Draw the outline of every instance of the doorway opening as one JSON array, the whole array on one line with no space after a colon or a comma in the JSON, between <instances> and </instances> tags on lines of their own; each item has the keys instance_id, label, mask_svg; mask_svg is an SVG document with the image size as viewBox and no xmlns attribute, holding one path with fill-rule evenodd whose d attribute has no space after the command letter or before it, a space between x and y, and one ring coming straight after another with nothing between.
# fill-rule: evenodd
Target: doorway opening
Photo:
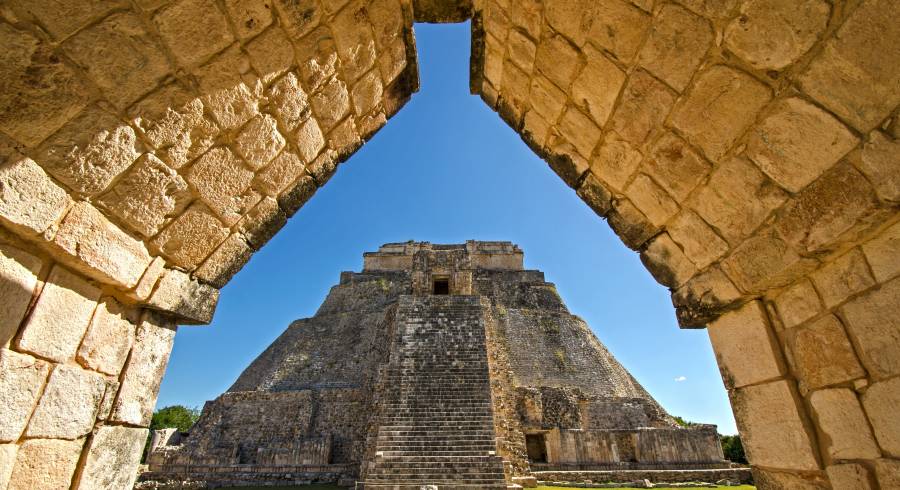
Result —
<instances>
[{"instance_id":1,"label":"doorway opening","mask_svg":"<svg viewBox=\"0 0 900 490\"><path fill-rule=\"evenodd\" d=\"M546 444L544 434L526 434L526 448L529 461L533 463L547 463L547 457Z\"/></svg>"},{"instance_id":2,"label":"doorway opening","mask_svg":"<svg viewBox=\"0 0 900 490\"><path fill-rule=\"evenodd\" d=\"M449 278L435 278L433 282L433 295L450 295Z\"/></svg>"}]
</instances>

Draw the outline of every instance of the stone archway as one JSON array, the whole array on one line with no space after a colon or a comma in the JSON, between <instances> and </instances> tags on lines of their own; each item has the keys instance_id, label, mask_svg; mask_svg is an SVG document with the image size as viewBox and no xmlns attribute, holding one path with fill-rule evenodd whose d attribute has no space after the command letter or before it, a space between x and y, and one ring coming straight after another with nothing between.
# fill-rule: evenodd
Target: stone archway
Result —
<instances>
[{"instance_id":1,"label":"stone archway","mask_svg":"<svg viewBox=\"0 0 900 490\"><path fill-rule=\"evenodd\" d=\"M155 0L78 2L9 0L0 11L0 222L0 487L118 488L132 480L177 324L209 322L220 288L357 148L401 108L418 86L412 22L473 20L472 88L637 252L658 281L671 289L681 325L688 328L707 326L759 484L769 488L892 488L900 477L900 430L893 415L900 398L900 265L898 104L900 100L900 5L890 0L681 0L677 2L646 0L474 0Z\"/></svg>"}]
</instances>

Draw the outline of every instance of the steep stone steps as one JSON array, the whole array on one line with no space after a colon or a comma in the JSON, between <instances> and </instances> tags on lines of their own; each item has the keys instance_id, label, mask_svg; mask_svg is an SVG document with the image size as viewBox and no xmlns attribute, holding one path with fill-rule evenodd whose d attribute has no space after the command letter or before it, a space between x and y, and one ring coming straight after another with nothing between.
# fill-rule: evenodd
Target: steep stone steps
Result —
<instances>
[{"instance_id":1,"label":"steep stone steps","mask_svg":"<svg viewBox=\"0 0 900 490\"><path fill-rule=\"evenodd\" d=\"M376 457L359 488L419 489L426 484L442 489L507 489L502 460L495 454L496 448L482 308L479 298L463 296L403 296L399 302L396 319L397 326L388 365L382 373L382 382L386 388L380 403L378 431L373 434Z\"/></svg>"}]
</instances>

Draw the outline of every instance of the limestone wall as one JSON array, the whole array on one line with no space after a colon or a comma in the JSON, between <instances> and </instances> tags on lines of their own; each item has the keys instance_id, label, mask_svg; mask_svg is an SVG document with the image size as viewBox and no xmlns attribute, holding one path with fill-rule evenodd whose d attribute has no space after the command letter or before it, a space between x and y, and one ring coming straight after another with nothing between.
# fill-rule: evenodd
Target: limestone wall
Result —
<instances>
[{"instance_id":1,"label":"limestone wall","mask_svg":"<svg viewBox=\"0 0 900 490\"><path fill-rule=\"evenodd\" d=\"M0 408L0 489L67 488L128 488L133 484L160 382L168 360L176 329L172 319L145 309L124 306L109 290L0 231Z\"/></svg>"},{"instance_id":2,"label":"limestone wall","mask_svg":"<svg viewBox=\"0 0 900 490\"><path fill-rule=\"evenodd\" d=\"M687 428L607 430L554 429L544 435L547 446L547 466L560 469L571 467L585 469L620 463L633 463L634 468L651 468L658 464L684 464L687 468L692 463L706 463L712 466L722 463L722 455L715 426L706 429Z\"/></svg>"}]
</instances>

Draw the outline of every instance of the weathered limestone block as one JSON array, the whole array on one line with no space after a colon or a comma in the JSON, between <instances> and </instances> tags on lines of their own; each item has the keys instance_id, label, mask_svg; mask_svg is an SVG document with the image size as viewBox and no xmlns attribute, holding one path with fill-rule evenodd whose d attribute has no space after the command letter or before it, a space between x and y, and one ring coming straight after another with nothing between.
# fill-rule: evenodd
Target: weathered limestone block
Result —
<instances>
[{"instance_id":1,"label":"weathered limestone block","mask_svg":"<svg viewBox=\"0 0 900 490\"><path fill-rule=\"evenodd\" d=\"M53 249L62 251L77 261L72 261L73 266L98 280L126 288L135 286L151 261L151 257L143 243L133 238L107 219L101 212L86 202L77 202L61 223L53 242Z\"/></svg>"},{"instance_id":2,"label":"weathered limestone block","mask_svg":"<svg viewBox=\"0 0 900 490\"><path fill-rule=\"evenodd\" d=\"M160 257L154 257L138 283L130 292L126 293L128 296L142 303L148 299L150 294L164 270L165 266L165 260Z\"/></svg>"},{"instance_id":3,"label":"weathered limestone block","mask_svg":"<svg viewBox=\"0 0 900 490\"><path fill-rule=\"evenodd\" d=\"M354 109L357 115L364 115L374 110L381 101L383 94L383 88L380 75L376 70L372 70L361 78L354 86L351 92L351 97Z\"/></svg>"},{"instance_id":4,"label":"weathered limestone block","mask_svg":"<svg viewBox=\"0 0 900 490\"><path fill-rule=\"evenodd\" d=\"M271 85L267 92L273 112L286 130L291 131L295 130L297 126L308 119L311 114L308 96L301 86L294 72L290 72Z\"/></svg>"},{"instance_id":5,"label":"weathered limestone block","mask_svg":"<svg viewBox=\"0 0 900 490\"><path fill-rule=\"evenodd\" d=\"M269 3L256 0L226 0L225 3L226 10L231 19L239 37L242 39L247 39L252 37L261 32L272 23L272 7Z\"/></svg>"},{"instance_id":6,"label":"weathered limestone block","mask_svg":"<svg viewBox=\"0 0 900 490\"><path fill-rule=\"evenodd\" d=\"M32 490L36 489L57 490L68 490L79 460L84 442L84 438L74 441L51 439L30 439L21 444L17 453L16 463L7 490Z\"/></svg>"},{"instance_id":7,"label":"weathered limestone block","mask_svg":"<svg viewBox=\"0 0 900 490\"><path fill-rule=\"evenodd\" d=\"M279 206L287 216L293 216L308 199L311 198L317 189L315 181L308 175L302 174L295 182L279 195L277 199Z\"/></svg>"},{"instance_id":8,"label":"weathered limestone block","mask_svg":"<svg viewBox=\"0 0 900 490\"><path fill-rule=\"evenodd\" d=\"M791 328L801 324L813 317L823 310L821 301L811 282L806 279L804 279L777 297L775 301L778 312L783 324L787 328Z\"/></svg>"},{"instance_id":9,"label":"weathered limestone block","mask_svg":"<svg viewBox=\"0 0 900 490\"><path fill-rule=\"evenodd\" d=\"M879 457L880 453L873 437L866 418L855 393L848 388L819 390L812 393L810 400L817 422L817 426L826 437L820 439L827 450L830 457L835 460L854 459L874 459Z\"/></svg>"},{"instance_id":10,"label":"weathered limestone block","mask_svg":"<svg viewBox=\"0 0 900 490\"><path fill-rule=\"evenodd\" d=\"M871 423L879 445L886 455L896 458L900 455L900 427L897 423L896 412L900 399L900 378L894 378L872 384L862 396L863 406Z\"/></svg>"},{"instance_id":11,"label":"weathered limestone block","mask_svg":"<svg viewBox=\"0 0 900 490\"><path fill-rule=\"evenodd\" d=\"M685 209L674 218L667 226L667 230L672 239L681 246L685 254L696 266L699 271L704 269L728 252L728 244L721 238L698 216L692 211Z\"/></svg>"},{"instance_id":12,"label":"weathered limestone block","mask_svg":"<svg viewBox=\"0 0 900 490\"><path fill-rule=\"evenodd\" d=\"M13 138L30 146L36 145L77 114L89 101L87 86L70 66L54 52L52 47L27 33L4 23L0 28L0 43L4 48L0 54L0 78L3 84L0 93L0 129ZM80 10L81 6L72 5L72 7Z\"/></svg>"},{"instance_id":13,"label":"weathered limestone block","mask_svg":"<svg viewBox=\"0 0 900 490\"><path fill-rule=\"evenodd\" d=\"M883 458L875 461L875 471L879 484L882 489L889 488L900 488L900 464L897 460Z\"/></svg>"},{"instance_id":14,"label":"weathered limestone block","mask_svg":"<svg viewBox=\"0 0 900 490\"><path fill-rule=\"evenodd\" d=\"M820 178L806 188L793 200L783 208L776 226L788 242L801 251L812 252L835 248L841 241L859 238L872 225L881 221L888 211L881 209L872 187L862 174L846 162L842 162L829 170Z\"/></svg>"},{"instance_id":15,"label":"weathered limestone block","mask_svg":"<svg viewBox=\"0 0 900 490\"><path fill-rule=\"evenodd\" d=\"M759 383L781 377L786 372L775 337L769 325L764 308L759 301L751 301L738 309L724 314L709 325L708 332L723 380L727 388L731 389Z\"/></svg>"},{"instance_id":16,"label":"weathered limestone block","mask_svg":"<svg viewBox=\"0 0 900 490\"><path fill-rule=\"evenodd\" d=\"M825 469L829 480L833 488L843 489L876 490L869 471L864 465L847 463L829 466Z\"/></svg>"},{"instance_id":17,"label":"weathered limestone block","mask_svg":"<svg viewBox=\"0 0 900 490\"><path fill-rule=\"evenodd\" d=\"M297 149L304 162L309 163L315 158L325 145L325 138L317 121L313 118L308 118L297 130L294 134L295 141L297 142ZM332 141L337 139L334 130L331 136Z\"/></svg>"},{"instance_id":18,"label":"weathered limestone block","mask_svg":"<svg viewBox=\"0 0 900 490\"><path fill-rule=\"evenodd\" d=\"M286 143L284 137L278 132L276 120L270 115L258 115L245 126L235 141L235 147L238 153L253 170L258 170L266 165L279 153ZM203 161L202 157L198 164Z\"/></svg>"},{"instance_id":19,"label":"weathered limestone block","mask_svg":"<svg viewBox=\"0 0 900 490\"><path fill-rule=\"evenodd\" d=\"M812 278L827 307L833 308L850 296L875 285L875 281L870 272L862 253L859 249L854 249L849 252L827 264L813 274Z\"/></svg>"},{"instance_id":20,"label":"weathered limestone block","mask_svg":"<svg viewBox=\"0 0 900 490\"><path fill-rule=\"evenodd\" d=\"M877 281L881 282L885 282L900 273L900 261L896 260L896 257L900 256L900 223L895 223L880 235L866 243L863 244L862 248L868 262Z\"/></svg>"},{"instance_id":21,"label":"weathered limestone block","mask_svg":"<svg viewBox=\"0 0 900 490\"><path fill-rule=\"evenodd\" d=\"M705 221L713 226L730 244L735 245L751 234L762 224L772 211L780 206L787 198L787 194L770 180L751 163L744 158L732 158L722 163L714 170L705 186L700 189L692 201L693 208Z\"/></svg>"},{"instance_id":22,"label":"weathered limestone block","mask_svg":"<svg viewBox=\"0 0 900 490\"><path fill-rule=\"evenodd\" d=\"M256 189L268 196L277 196L303 173L305 167L302 160L296 154L289 150L285 150L273 160L270 165L258 173L254 179L253 184Z\"/></svg>"},{"instance_id":23,"label":"weathered limestone block","mask_svg":"<svg viewBox=\"0 0 900 490\"><path fill-rule=\"evenodd\" d=\"M55 266L52 271L28 320L17 343L17 348L60 362L65 362L73 357L88 325L100 296L100 290L77 275L59 266Z\"/></svg>"},{"instance_id":24,"label":"weathered limestone block","mask_svg":"<svg viewBox=\"0 0 900 490\"><path fill-rule=\"evenodd\" d=\"M770 177L791 192L798 192L817 178L857 144L857 138L838 121L820 109L801 99L794 97L777 102L772 114L751 130L746 154L753 161Z\"/></svg>"},{"instance_id":25,"label":"weathered limestone block","mask_svg":"<svg viewBox=\"0 0 900 490\"><path fill-rule=\"evenodd\" d=\"M320 92L312 96L311 101L313 110L317 116L317 120L325 131L329 131L333 128L349 113L350 107L350 98L345 83L334 77L331 81L324 85Z\"/></svg>"},{"instance_id":26,"label":"weathered limestone block","mask_svg":"<svg viewBox=\"0 0 900 490\"><path fill-rule=\"evenodd\" d=\"M740 388L729 393L736 420L741 432L743 444L749 459L753 464L771 468L810 471L819 470L819 464L811 440L809 431L798 406L799 398L794 388L786 380L778 380L767 383ZM763 484L757 480L758 486Z\"/></svg>"},{"instance_id":27,"label":"weathered limestone block","mask_svg":"<svg viewBox=\"0 0 900 490\"><path fill-rule=\"evenodd\" d=\"M53 370L43 394L29 422L25 435L29 438L44 438L77 439L90 432L93 427L106 387L105 379L101 374L66 365L59 365Z\"/></svg>"},{"instance_id":28,"label":"weathered limestone block","mask_svg":"<svg viewBox=\"0 0 900 490\"><path fill-rule=\"evenodd\" d=\"M182 211L190 199L187 184L181 176L151 153L144 153L127 172L99 201L108 211L118 217L129 227L145 237L153 237L169 219Z\"/></svg>"},{"instance_id":29,"label":"weathered limestone block","mask_svg":"<svg viewBox=\"0 0 900 490\"><path fill-rule=\"evenodd\" d=\"M516 30L511 30L507 39L508 52L510 61L527 73L531 73L534 64L537 47L534 42L521 32Z\"/></svg>"},{"instance_id":30,"label":"weathered limestone block","mask_svg":"<svg viewBox=\"0 0 900 490\"><path fill-rule=\"evenodd\" d=\"M40 395L51 366L47 362L6 349L0 349L0 442L15 442L20 438L30 415Z\"/></svg>"},{"instance_id":31,"label":"weathered limestone block","mask_svg":"<svg viewBox=\"0 0 900 490\"><path fill-rule=\"evenodd\" d=\"M834 315L827 315L805 326L789 330L786 335L787 345L790 350L789 359L800 380L810 389L814 389L863 377L865 372L860 365L852 346L839 320Z\"/></svg>"},{"instance_id":32,"label":"weathered limestone block","mask_svg":"<svg viewBox=\"0 0 900 490\"><path fill-rule=\"evenodd\" d=\"M64 2L51 2L20 0L8 2L16 12L28 18L32 18L39 21L42 27L57 40L64 39L93 20L100 18L115 8L121 8L128 5L121 0L99 0L88 5L69 4Z\"/></svg>"},{"instance_id":33,"label":"weathered limestone block","mask_svg":"<svg viewBox=\"0 0 900 490\"><path fill-rule=\"evenodd\" d=\"M554 35L547 38L542 39L538 46L535 61L535 68L541 72L545 77L561 88L568 88L576 75L580 64L579 51L561 36Z\"/></svg>"},{"instance_id":34,"label":"weathered limestone block","mask_svg":"<svg viewBox=\"0 0 900 490\"><path fill-rule=\"evenodd\" d=\"M711 46L715 36L712 27L708 21L679 6L671 4L664 6L656 15L651 33L640 53L638 63L650 72L680 92L684 90L708 50Z\"/></svg>"},{"instance_id":35,"label":"weathered limestone block","mask_svg":"<svg viewBox=\"0 0 900 490\"><path fill-rule=\"evenodd\" d=\"M529 75L510 61L506 61L503 66L503 81L501 89L501 96L498 102L498 112L501 118L514 128L519 128L525 110L529 84Z\"/></svg>"},{"instance_id":36,"label":"weathered limestone block","mask_svg":"<svg viewBox=\"0 0 900 490\"><path fill-rule=\"evenodd\" d=\"M291 35L292 38L299 39L312 30L319 22L322 13L317 1L309 0L276 0L274 4L286 26L285 27Z\"/></svg>"},{"instance_id":37,"label":"weathered limestone block","mask_svg":"<svg viewBox=\"0 0 900 490\"><path fill-rule=\"evenodd\" d=\"M671 289L677 289L696 274L697 270L694 265L667 233L663 233L654 238L647 247L645 251L641 253L641 260L657 281Z\"/></svg>"},{"instance_id":38,"label":"weathered limestone block","mask_svg":"<svg viewBox=\"0 0 900 490\"><path fill-rule=\"evenodd\" d=\"M287 218L283 211L279 207L277 201L271 197L266 197L244 217L237 227L256 251L273 237L275 233L279 230L286 224Z\"/></svg>"},{"instance_id":39,"label":"weathered limestone block","mask_svg":"<svg viewBox=\"0 0 900 490\"><path fill-rule=\"evenodd\" d=\"M145 427L149 424L163 374L167 365L177 327L170 320L147 310L141 323L138 327L132 352L125 367L124 374L121 378L121 387L110 417L113 421L127 423Z\"/></svg>"},{"instance_id":40,"label":"weathered limestone block","mask_svg":"<svg viewBox=\"0 0 900 490\"><path fill-rule=\"evenodd\" d=\"M600 2L594 2L597 7L593 12L588 37L591 42L607 50L620 60L627 63L633 59L645 37L653 18L624 0L605 0Z\"/></svg>"},{"instance_id":41,"label":"weathered limestone block","mask_svg":"<svg viewBox=\"0 0 900 490\"><path fill-rule=\"evenodd\" d=\"M678 204L657 184L649 177L644 174L638 174L623 192L650 221L655 227L660 227L676 214L679 210Z\"/></svg>"},{"instance_id":42,"label":"weathered limestone block","mask_svg":"<svg viewBox=\"0 0 900 490\"><path fill-rule=\"evenodd\" d=\"M133 469L140 461L142 450L147 437L148 429L143 429L115 426L102 426L94 433L86 447L86 456L78 483L74 488L87 490L100 489L129 489L133 487L137 474Z\"/></svg>"},{"instance_id":43,"label":"weathered limestone block","mask_svg":"<svg viewBox=\"0 0 900 490\"><path fill-rule=\"evenodd\" d=\"M347 117L333 129L329 135L328 142L328 147L339 155L340 159L345 160L351 156L363 143L354 121L353 117ZM316 141L315 132L309 140Z\"/></svg>"},{"instance_id":44,"label":"weathered limestone block","mask_svg":"<svg viewBox=\"0 0 900 490\"><path fill-rule=\"evenodd\" d=\"M250 56L250 62L264 83L268 84L291 68L296 64L293 45L283 30L274 26L245 46Z\"/></svg>"},{"instance_id":45,"label":"weathered limestone block","mask_svg":"<svg viewBox=\"0 0 900 490\"><path fill-rule=\"evenodd\" d=\"M132 12L111 15L100 23L83 30L64 43L63 48L75 61L86 69L87 74L97 85L107 99L119 108L125 108L156 86L171 70L165 55L155 39L146 32L139 17Z\"/></svg>"},{"instance_id":46,"label":"weathered limestone block","mask_svg":"<svg viewBox=\"0 0 900 490\"><path fill-rule=\"evenodd\" d=\"M225 147L218 147L209 151L201 157L197 161L189 170L186 177L187 181L199 194L201 198L226 224L231 225L237 222L243 214L251 208L257 202L249 201L245 198L245 193L248 189L253 178L254 174L244 166L231 150Z\"/></svg>"},{"instance_id":47,"label":"weathered limestone block","mask_svg":"<svg viewBox=\"0 0 900 490\"><path fill-rule=\"evenodd\" d=\"M178 84L172 83L158 90L139 102L129 110L132 123L142 131L150 144L157 148L156 156L175 169L179 169L211 147L219 130L215 123L205 115L203 102Z\"/></svg>"},{"instance_id":48,"label":"weathered limestone block","mask_svg":"<svg viewBox=\"0 0 900 490\"><path fill-rule=\"evenodd\" d=\"M779 70L793 63L811 48L825 28L830 14L830 5L822 0L807 0L787 3L776 0L752 0L741 4L741 15L730 23L725 31L725 46L756 68L767 70L771 69Z\"/></svg>"},{"instance_id":49,"label":"weathered limestone block","mask_svg":"<svg viewBox=\"0 0 900 490\"><path fill-rule=\"evenodd\" d=\"M339 163L339 155L334 150L324 150L314 160L306 165L306 171L312 175L318 186L324 185L333 175L336 170Z\"/></svg>"},{"instance_id":50,"label":"weathered limestone block","mask_svg":"<svg viewBox=\"0 0 900 490\"><path fill-rule=\"evenodd\" d=\"M524 141L532 148L538 148L534 151L542 153L546 151L551 124L544 119L536 110L528 109L524 116L520 133Z\"/></svg>"},{"instance_id":51,"label":"weathered limestone block","mask_svg":"<svg viewBox=\"0 0 900 490\"><path fill-rule=\"evenodd\" d=\"M118 376L131 348L135 333L135 326L128 320L126 308L112 298L107 297L99 304L83 341L77 353L77 360L83 367L114 376Z\"/></svg>"},{"instance_id":52,"label":"weathered limestone block","mask_svg":"<svg viewBox=\"0 0 900 490\"><path fill-rule=\"evenodd\" d=\"M250 258L252 251L244 238L240 233L232 234L217 249L194 273L197 278L217 288L222 288L247 262Z\"/></svg>"},{"instance_id":53,"label":"weathered limestone block","mask_svg":"<svg viewBox=\"0 0 900 490\"><path fill-rule=\"evenodd\" d=\"M576 150L581 157L587 159L593 154L593 151L599 141L601 132L599 127L588 117L579 110L570 106L566 110L561 119L558 126L559 131L566 140L573 145Z\"/></svg>"},{"instance_id":54,"label":"weathered limestone block","mask_svg":"<svg viewBox=\"0 0 900 490\"><path fill-rule=\"evenodd\" d=\"M61 218L71 201L65 190L55 184L33 160L25 158L18 160L13 160L0 167L0 222L14 230L22 232L27 235L34 235L42 233Z\"/></svg>"},{"instance_id":55,"label":"weathered limestone block","mask_svg":"<svg viewBox=\"0 0 900 490\"><path fill-rule=\"evenodd\" d=\"M7 488L15 463L18 446L13 443L8 444L0 444L0 488Z\"/></svg>"},{"instance_id":56,"label":"weathered limestone block","mask_svg":"<svg viewBox=\"0 0 900 490\"><path fill-rule=\"evenodd\" d=\"M676 314L681 328L706 328L706 324L718 318L723 309L740 298L740 293L719 267L711 267L697 275L676 291L672 293L673 304L676 308Z\"/></svg>"},{"instance_id":57,"label":"weathered limestone block","mask_svg":"<svg viewBox=\"0 0 900 490\"><path fill-rule=\"evenodd\" d=\"M299 62L302 85L309 91L316 91L336 73L338 62L337 48L330 29L326 26L319 26L296 43L297 58ZM316 7L307 7L307 12L317 15ZM311 4L314 2L304 0L296 5ZM287 31L291 34L291 30L288 26ZM278 2L282 4L288 2Z\"/></svg>"},{"instance_id":58,"label":"weathered limestone block","mask_svg":"<svg viewBox=\"0 0 900 490\"><path fill-rule=\"evenodd\" d=\"M594 2L586 0L560 0L562 1L548 2L544 2L544 13L545 21L554 29L568 38L578 46L582 46L585 42L587 36L589 24L582 20L593 10L592 6Z\"/></svg>"},{"instance_id":59,"label":"weathered limestone block","mask_svg":"<svg viewBox=\"0 0 900 490\"><path fill-rule=\"evenodd\" d=\"M605 216L611 208L612 195L597 179L592 173L587 172L581 184L577 191L577 195L600 216Z\"/></svg>"},{"instance_id":60,"label":"weathered limestone block","mask_svg":"<svg viewBox=\"0 0 900 490\"><path fill-rule=\"evenodd\" d=\"M574 102L589 114L597 125L601 127L605 125L625 81L625 74L600 51L587 45L583 52L586 58L586 64L572 85L571 94Z\"/></svg>"},{"instance_id":61,"label":"weathered limestone block","mask_svg":"<svg viewBox=\"0 0 900 490\"><path fill-rule=\"evenodd\" d=\"M900 374L900 357L896 356L900 349L900 293L900 279L895 279L845 304L842 309L847 322L847 330L858 347L861 361L871 375L877 378Z\"/></svg>"},{"instance_id":62,"label":"weathered limestone block","mask_svg":"<svg viewBox=\"0 0 900 490\"><path fill-rule=\"evenodd\" d=\"M148 303L148 307L170 313L176 316L179 323L186 324L208 324L212 319L219 294L218 290L194 280L188 275L179 271L168 269L161 278Z\"/></svg>"},{"instance_id":63,"label":"weathered limestone block","mask_svg":"<svg viewBox=\"0 0 900 490\"><path fill-rule=\"evenodd\" d=\"M162 38L181 65L187 67L196 65L229 45L233 40L226 16L220 11L216 2L212 0L181 0L154 13L153 20Z\"/></svg>"},{"instance_id":64,"label":"weathered limestone block","mask_svg":"<svg viewBox=\"0 0 900 490\"><path fill-rule=\"evenodd\" d=\"M827 44L823 52L815 58L799 81L804 91L862 132L867 132L879 124L900 102L900 92L896 87L896 81L900 76L900 54L896 50L900 37L900 26L893 20L900 17L900 4L892 0L869 0L862 3L850 16Z\"/></svg>"},{"instance_id":65,"label":"weathered limestone block","mask_svg":"<svg viewBox=\"0 0 900 490\"><path fill-rule=\"evenodd\" d=\"M790 471L774 471L757 467L752 467L753 483L759 488L781 490L828 490L832 488L829 485L824 472L808 473L801 473Z\"/></svg>"},{"instance_id":66,"label":"weathered limestone block","mask_svg":"<svg viewBox=\"0 0 900 490\"><path fill-rule=\"evenodd\" d=\"M900 201L900 174L897 170L897 163L900 159L900 142L892 140L879 131L874 131L869 134L861 152L851 156L851 160L871 181L879 198L885 201L896 202Z\"/></svg>"},{"instance_id":67,"label":"weathered limestone block","mask_svg":"<svg viewBox=\"0 0 900 490\"><path fill-rule=\"evenodd\" d=\"M709 159L718 160L730 148L735 141L753 122L757 114L771 99L771 90L766 86L745 73L720 65L706 69L703 73L699 74L692 88L676 107L671 118L672 124L683 132L689 140L701 148Z\"/></svg>"},{"instance_id":68,"label":"weathered limestone block","mask_svg":"<svg viewBox=\"0 0 900 490\"><path fill-rule=\"evenodd\" d=\"M651 176L673 197L680 202L684 201L692 190L704 179L711 169L711 165L682 139L673 133L667 132L655 142L644 164L645 171Z\"/></svg>"},{"instance_id":69,"label":"weathered limestone block","mask_svg":"<svg viewBox=\"0 0 900 490\"><path fill-rule=\"evenodd\" d=\"M42 264L40 259L22 250L6 245L0 244L0 297L2 301L0 305L0 347L5 346L15 335L25 315L33 295Z\"/></svg>"},{"instance_id":70,"label":"weathered limestone block","mask_svg":"<svg viewBox=\"0 0 900 490\"><path fill-rule=\"evenodd\" d=\"M366 11L366 2L356 0L340 11L331 21L331 27L334 34L339 56L342 62L343 73L349 83L355 82L374 66L377 54L373 35Z\"/></svg>"},{"instance_id":71,"label":"weathered limestone block","mask_svg":"<svg viewBox=\"0 0 900 490\"><path fill-rule=\"evenodd\" d=\"M600 145L594 158L591 163L591 171L600 179L605 182L614 190L623 191L643 159L643 155L635 149L633 145L623 139L616 132L608 132Z\"/></svg>"},{"instance_id":72,"label":"weathered limestone block","mask_svg":"<svg viewBox=\"0 0 900 490\"><path fill-rule=\"evenodd\" d=\"M748 239L731 253L722 263L723 269L741 290L749 292L762 291L771 287L785 286L793 282L796 278L809 272L816 268L817 262L813 259L800 257L776 231L770 229L760 231L757 235Z\"/></svg>"},{"instance_id":73,"label":"weathered limestone block","mask_svg":"<svg viewBox=\"0 0 900 490\"><path fill-rule=\"evenodd\" d=\"M638 147L642 147L649 138L653 130L661 126L675 101L675 92L643 70L634 70L625 85L616 109L609 120L608 127L627 141Z\"/></svg>"},{"instance_id":74,"label":"weathered limestone block","mask_svg":"<svg viewBox=\"0 0 900 490\"><path fill-rule=\"evenodd\" d=\"M219 126L229 130L238 128L258 114L260 99L262 92L262 83L252 72L249 58L237 46L233 46L219 55L209 62L195 70L203 96L204 103L209 109Z\"/></svg>"},{"instance_id":75,"label":"weathered limestone block","mask_svg":"<svg viewBox=\"0 0 900 490\"><path fill-rule=\"evenodd\" d=\"M229 234L228 230L217 217L212 214L206 206L194 204L190 207L155 238L151 244L176 265L191 270L195 269Z\"/></svg>"},{"instance_id":76,"label":"weathered limestone block","mask_svg":"<svg viewBox=\"0 0 900 490\"><path fill-rule=\"evenodd\" d=\"M106 383L105 391L98 410L97 417L97 421L107 421L111 412L113 404L116 398L120 385L119 380L107 378Z\"/></svg>"},{"instance_id":77,"label":"weathered limestone block","mask_svg":"<svg viewBox=\"0 0 900 490\"><path fill-rule=\"evenodd\" d=\"M633 250L637 250L649 239L654 235L657 229L631 202L626 199L618 199L613 202L613 207L607 218L610 225L625 245Z\"/></svg>"},{"instance_id":78,"label":"weathered limestone block","mask_svg":"<svg viewBox=\"0 0 900 490\"><path fill-rule=\"evenodd\" d=\"M37 151L43 168L74 190L88 194L93 194L101 190L123 169L129 166L138 153L135 148L136 137L133 130L107 113L92 107L85 110L82 114L43 143Z\"/></svg>"}]
</instances>

